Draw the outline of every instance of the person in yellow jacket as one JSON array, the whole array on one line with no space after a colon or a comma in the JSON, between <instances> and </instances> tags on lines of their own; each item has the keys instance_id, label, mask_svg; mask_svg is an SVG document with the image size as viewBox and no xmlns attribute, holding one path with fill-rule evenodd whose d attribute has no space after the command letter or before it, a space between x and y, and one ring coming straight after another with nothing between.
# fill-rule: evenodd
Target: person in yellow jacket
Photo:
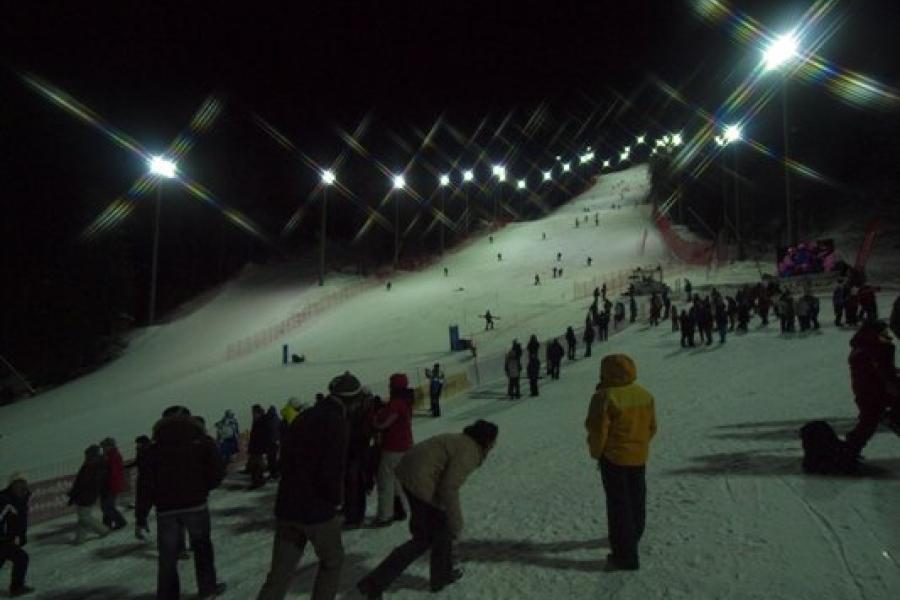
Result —
<instances>
[{"instance_id":1,"label":"person in yellow jacket","mask_svg":"<svg viewBox=\"0 0 900 600\"><path fill-rule=\"evenodd\" d=\"M639 568L638 545L645 528L646 500L645 467L648 458L649 444L656 431L656 422L653 396L636 381L636 365L628 355L612 353L601 360L600 381L592 398L585 424L588 434L587 441L591 457L598 460L606 501L609 538L611 552L607 558L607 566L611 569L635 570Z\"/></svg>"}]
</instances>

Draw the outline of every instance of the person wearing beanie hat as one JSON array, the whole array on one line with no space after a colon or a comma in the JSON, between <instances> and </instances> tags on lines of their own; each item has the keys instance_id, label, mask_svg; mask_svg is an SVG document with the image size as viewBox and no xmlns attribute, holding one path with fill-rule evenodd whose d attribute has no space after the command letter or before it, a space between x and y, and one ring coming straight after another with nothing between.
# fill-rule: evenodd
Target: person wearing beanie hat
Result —
<instances>
[{"instance_id":1,"label":"person wearing beanie hat","mask_svg":"<svg viewBox=\"0 0 900 600\"><path fill-rule=\"evenodd\" d=\"M288 426L282 439L281 473L275 505L276 524L270 570L256 600L281 600L286 597L306 545L310 541L319 563L311 597L317 599L332 599L337 595L344 557L340 508L343 501L344 475L348 437L346 397L339 395L360 389L359 384L348 380L345 374L332 381L329 393Z\"/></svg>"},{"instance_id":2,"label":"person wearing beanie hat","mask_svg":"<svg viewBox=\"0 0 900 600\"><path fill-rule=\"evenodd\" d=\"M125 483L124 462L113 438L107 437L101 443L104 459L106 476L100 497L100 504L103 524L114 530L122 528L128 523L116 506L116 499L125 489Z\"/></svg>"},{"instance_id":3,"label":"person wearing beanie hat","mask_svg":"<svg viewBox=\"0 0 900 600\"><path fill-rule=\"evenodd\" d=\"M645 467L648 455L649 444L656 431L656 422L653 396L636 382L636 365L628 355L612 353L601 360L600 381L592 398L585 423L590 456L598 461L605 493L609 538L611 552L607 558L607 569L635 570L639 568L638 545L645 528L646 498Z\"/></svg>"},{"instance_id":4,"label":"person wearing beanie hat","mask_svg":"<svg viewBox=\"0 0 900 600\"><path fill-rule=\"evenodd\" d=\"M850 341L851 351L848 358L852 389L858 410L858 420L856 425L846 436L846 445L850 453L857 456L875 433L880 422L887 417L892 426L896 422L900 422L900 378L894 363L895 359L895 347L891 340L887 325L882 321L876 320L864 323Z\"/></svg>"},{"instance_id":5,"label":"person wearing beanie hat","mask_svg":"<svg viewBox=\"0 0 900 600\"><path fill-rule=\"evenodd\" d=\"M347 370L343 374L333 378L328 387L329 392L333 395L341 399L352 398L362 393L362 386L358 379Z\"/></svg>"},{"instance_id":6,"label":"person wearing beanie hat","mask_svg":"<svg viewBox=\"0 0 900 600\"><path fill-rule=\"evenodd\" d=\"M496 443L498 432L497 426L487 421L480 420L464 429L463 433L450 433L437 435L415 445L405 455L395 470L396 477L402 484L409 502L411 514L409 521L411 539L393 550L377 567L357 584L357 589L368 598L380 598L385 590L416 559L430 549L430 588L435 593L462 577L462 571L453 567L452 543L463 531L463 519L459 495L460 489L467 479L483 462Z\"/></svg>"},{"instance_id":7,"label":"person wearing beanie hat","mask_svg":"<svg viewBox=\"0 0 900 600\"><path fill-rule=\"evenodd\" d=\"M85 458L68 493L69 499L69 505L74 505L76 509L77 525L74 544L81 544L88 532L93 532L104 538L111 530L93 515L93 507L97 502L105 486L106 478L106 469L101 447L97 445L91 445L85 451Z\"/></svg>"},{"instance_id":8,"label":"person wearing beanie hat","mask_svg":"<svg viewBox=\"0 0 900 600\"><path fill-rule=\"evenodd\" d=\"M290 424L300 413L303 408L301 401L296 397L291 397L284 405L281 411L281 418L285 431Z\"/></svg>"},{"instance_id":9,"label":"person wearing beanie hat","mask_svg":"<svg viewBox=\"0 0 900 600\"><path fill-rule=\"evenodd\" d=\"M28 487L25 477L22 473L16 472L9 477L8 486L0 492L0 568L8 559L12 565L12 572L9 593L9 597L16 597L30 593L34 589L25 585L25 579L30 558L23 548L27 542L27 533L28 505L31 493Z\"/></svg>"},{"instance_id":10,"label":"person wearing beanie hat","mask_svg":"<svg viewBox=\"0 0 900 600\"><path fill-rule=\"evenodd\" d=\"M376 413L374 420L374 427L381 432L380 456L377 474L378 508L375 526L386 526L406 517L402 490L393 473L405 453L413 446L412 419L413 390L408 387L408 376L402 373L395 373L389 378L390 397L388 403ZM400 515L395 510L399 503Z\"/></svg>"}]
</instances>

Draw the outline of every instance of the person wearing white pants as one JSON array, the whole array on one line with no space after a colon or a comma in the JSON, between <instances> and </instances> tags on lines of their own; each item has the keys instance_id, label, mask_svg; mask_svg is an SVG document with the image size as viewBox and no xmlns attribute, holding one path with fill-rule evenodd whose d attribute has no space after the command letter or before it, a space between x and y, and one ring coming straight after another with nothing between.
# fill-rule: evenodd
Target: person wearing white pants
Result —
<instances>
[{"instance_id":1,"label":"person wearing white pants","mask_svg":"<svg viewBox=\"0 0 900 600\"><path fill-rule=\"evenodd\" d=\"M382 432L381 454L377 476L378 500L378 512L375 524L379 526L386 526L405 517L406 509L406 502L400 485L395 478L394 470L407 450L412 447L413 441L411 424L414 395L413 390L408 387L408 377L400 372L391 375L389 382L390 394L389 402L376 416L375 427ZM398 515L397 506L404 511Z\"/></svg>"}]
</instances>

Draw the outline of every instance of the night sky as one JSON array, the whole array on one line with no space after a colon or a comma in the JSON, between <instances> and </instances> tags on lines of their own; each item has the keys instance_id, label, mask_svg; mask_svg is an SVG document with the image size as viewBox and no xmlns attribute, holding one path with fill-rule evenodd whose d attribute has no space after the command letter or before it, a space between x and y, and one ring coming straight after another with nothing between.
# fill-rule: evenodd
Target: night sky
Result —
<instances>
[{"instance_id":1,"label":"night sky","mask_svg":"<svg viewBox=\"0 0 900 600\"><path fill-rule=\"evenodd\" d=\"M399 172L417 155L407 179L425 201L432 195L436 176L458 160L487 177L491 160L508 158L512 177L539 178L536 169L552 166L556 153L572 156L591 143L602 155L611 155L638 133L661 134L672 128L697 129L697 108L716 114L727 96L759 61L759 50L737 42L724 24L698 17L697 1L661 0L654 2L501 3L497 2L297 2L290 7L244 3L238 8L192 3L21 2L8 6L0 31L3 47L0 152L4 158L4 255L44 256L17 278L37 273L58 253L67 253L84 227L146 170L144 162L24 86L19 74L31 73L69 93L152 151L164 150L210 93L224 101L223 113L180 164L184 172L207 187L222 203L245 212L275 245L261 243L225 222L218 212L174 187L167 191L163 224L163 287L193 290L215 282L196 274L215 262L220 277L248 258L258 259L314 243L317 172L302 157L324 167L346 153L337 176L357 195L356 206L348 200L330 234L347 246L366 218L360 204L379 206L390 186L377 165ZM841 140L859 130L880 132L885 138L897 130L897 113L849 107L812 85L798 85L792 95L801 159L838 181L851 185L861 150L859 139ZM827 20L841 23L818 52L838 64L891 85L898 83L898 4L892 0L836 3ZM146 270L152 212L143 203L115 233L124 239L139 279ZM803 12L809 2L738 2L739 10L777 32ZM780 144L780 114L776 103L752 123L748 134L766 144ZM253 122L260 116L292 141L297 149L287 152ZM364 119L368 126L358 140L370 156L350 151L338 130L353 131ZM301 206L309 208L295 230L279 239L287 219ZM424 133L443 115L443 123L430 146L417 154ZM660 81L681 91L686 103L675 102L661 89ZM379 246L378 227L356 244ZM470 136L483 124L475 143L467 147L452 135ZM526 136L522 128L535 113L543 118ZM191 261L193 276L182 272Z\"/></svg>"}]
</instances>

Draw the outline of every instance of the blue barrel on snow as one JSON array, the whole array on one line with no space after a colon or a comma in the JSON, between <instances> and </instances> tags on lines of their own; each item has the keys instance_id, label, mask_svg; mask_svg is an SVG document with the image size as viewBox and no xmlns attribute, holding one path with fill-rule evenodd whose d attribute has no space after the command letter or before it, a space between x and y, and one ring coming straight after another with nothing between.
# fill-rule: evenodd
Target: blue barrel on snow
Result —
<instances>
[{"instance_id":1,"label":"blue barrel on snow","mask_svg":"<svg viewBox=\"0 0 900 600\"><path fill-rule=\"evenodd\" d=\"M459 333L459 329L458 325L449 325L450 351L455 351L459 349L460 341Z\"/></svg>"}]
</instances>

